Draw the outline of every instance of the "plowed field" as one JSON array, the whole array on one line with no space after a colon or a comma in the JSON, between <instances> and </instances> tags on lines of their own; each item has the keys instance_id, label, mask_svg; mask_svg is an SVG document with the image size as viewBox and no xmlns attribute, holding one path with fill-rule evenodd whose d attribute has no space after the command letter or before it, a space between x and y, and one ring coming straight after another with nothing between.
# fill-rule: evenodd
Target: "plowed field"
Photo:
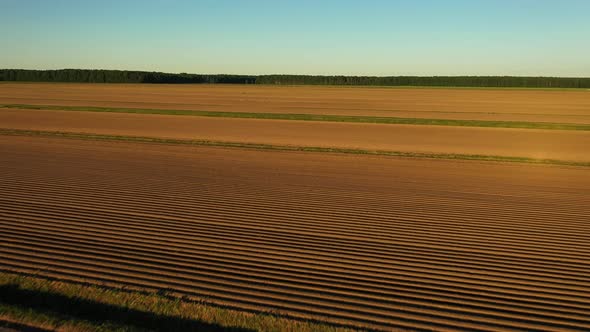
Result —
<instances>
[{"instance_id":1,"label":"plowed field","mask_svg":"<svg viewBox=\"0 0 590 332\"><path fill-rule=\"evenodd\" d=\"M167 115L153 115L59 111L2 109L0 113L0 128L91 133L97 134L142 136L181 139L194 139L278 145L307 146L428 153L445 153L550 159L567 161L590 162L590 131L540 130L532 129L494 128L412 125L403 125L271 120L194 117Z\"/></svg>"},{"instance_id":2,"label":"plowed field","mask_svg":"<svg viewBox=\"0 0 590 332\"><path fill-rule=\"evenodd\" d=\"M219 111L353 115L420 118L520 121L590 124L590 91L552 90L458 89L410 89L392 88L272 86L226 85L163 85L141 84L117 84L1 83L0 88L0 102L5 103L22 104L94 106Z\"/></svg>"},{"instance_id":3,"label":"plowed field","mask_svg":"<svg viewBox=\"0 0 590 332\"><path fill-rule=\"evenodd\" d=\"M232 149L0 136L0 268L86 282L125 285L201 297L211 302L249 309L274 310L302 317L382 329L494 331L513 330L590 330L590 174L586 168L375 157L331 154L272 152Z\"/></svg>"}]
</instances>

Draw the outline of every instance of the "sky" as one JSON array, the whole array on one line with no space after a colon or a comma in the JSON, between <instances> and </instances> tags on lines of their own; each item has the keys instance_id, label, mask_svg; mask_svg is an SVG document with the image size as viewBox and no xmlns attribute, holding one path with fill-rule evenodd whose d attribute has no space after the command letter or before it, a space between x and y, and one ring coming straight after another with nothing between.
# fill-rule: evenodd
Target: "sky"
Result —
<instances>
[{"instance_id":1,"label":"sky","mask_svg":"<svg viewBox=\"0 0 590 332\"><path fill-rule=\"evenodd\" d=\"M353 75L501 75L590 77L590 0L584 0L326 0L202 0L0 0L0 68L49 69L74 68L111 69L198 73Z\"/></svg>"}]
</instances>

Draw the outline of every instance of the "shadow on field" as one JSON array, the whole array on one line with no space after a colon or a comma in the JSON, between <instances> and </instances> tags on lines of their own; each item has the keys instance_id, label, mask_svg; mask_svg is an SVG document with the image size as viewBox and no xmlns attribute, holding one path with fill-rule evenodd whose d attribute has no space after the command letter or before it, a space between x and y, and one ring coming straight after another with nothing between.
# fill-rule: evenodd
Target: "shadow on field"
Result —
<instances>
[{"instance_id":1,"label":"shadow on field","mask_svg":"<svg viewBox=\"0 0 590 332\"><path fill-rule=\"evenodd\" d=\"M60 319L66 320L71 319L82 319L100 325L107 323L157 331L234 331L239 332L254 331L249 329L225 327L215 324L207 323L196 320L167 316L110 305L83 299L74 299L61 295L38 291L24 290L15 285L0 286L0 303L30 309L36 312L51 315L59 315ZM31 331L44 331L36 329ZM0 332L2 326L0 323ZM9 328L15 327L5 326Z\"/></svg>"},{"instance_id":2,"label":"shadow on field","mask_svg":"<svg viewBox=\"0 0 590 332\"><path fill-rule=\"evenodd\" d=\"M19 323L6 321L4 320L0 320L0 332L17 332L15 331L22 332L51 332L51 330L50 330L34 327Z\"/></svg>"}]
</instances>

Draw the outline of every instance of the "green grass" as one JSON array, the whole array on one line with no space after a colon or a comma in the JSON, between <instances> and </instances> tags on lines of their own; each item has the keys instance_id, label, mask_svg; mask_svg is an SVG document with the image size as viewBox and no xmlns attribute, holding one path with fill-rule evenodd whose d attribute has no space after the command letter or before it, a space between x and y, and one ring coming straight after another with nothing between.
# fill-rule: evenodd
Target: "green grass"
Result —
<instances>
[{"instance_id":1,"label":"green grass","mask_svg":"<svg viewBox=\"0 0 590 332\"><path fill-rule=\"evenodd\" d=\"M397 151L323 147L304 146L282 145L205 140L191 140L136 136L127 136L51 131L23 130L18 129L0 128L0 135L33 136L53 137L74 139L91 140L135 142L144 143L174 144L248 149L282 151L297 151L323 153L334 153L364 155L389 156L399 157L441 159L488 161L554 165L571 166L590 167L590 162L582 162L551 159L538 159L525 157L509 156L501 156L468 154L434 153L405 152Z\"/></svg>"},{"instance_id":2,"label":"green grass","mask_svg":"<svg viewBox=\"0 0 590 332\"><path fill-rule=\"evenodd\" d=\"M264 113L246 112L230 112L195 110L175 110L153 109L118 108L80 106L62 106L40 105L16 104L0 104L0 108L6 108L36 110L84 111L89 112L131 113L144 114L157 114L191 116L235 118L262 119L308 121L342 122L351 123L405 124L414 125L424 125L447 126L505 128L535 129L556 130L573 130L590 131L590 124L557 123L541 122L511 121L454 120L448 119L436 119L389 117L359 116L309 114Z\"/></svg>"},{"instance_id":3,"label":"green grass","mask_svg":"<svg viewBox=\"0 0 590 332\"><path fill-rule=\"evenodd\" d=\"M119 288L109 288L54 280L36 276L27 276L9 272L0 272L0 325L36 328L43 330L72 331L234 331L307 331L333 332L349 330L342 328L308 321L292 319L269 314L248 312L218 307L186 298L182 299L163 295L159 292L143 292L127 290Z\"/></svg>"}]
</instances>

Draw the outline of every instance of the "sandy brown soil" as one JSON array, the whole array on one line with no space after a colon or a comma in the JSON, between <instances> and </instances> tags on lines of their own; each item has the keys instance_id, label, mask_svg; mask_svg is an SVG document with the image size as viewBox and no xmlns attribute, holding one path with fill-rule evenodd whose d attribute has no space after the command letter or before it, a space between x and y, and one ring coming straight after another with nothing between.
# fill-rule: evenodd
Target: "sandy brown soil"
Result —
<instances>
[{"instance_id":1,"label":"sandy brown soil","mask_svg":"<svg viewBox=\"0 0 590 332\"><path fill-rule=\"evenodd\" d=\"M342 87L297 87L275 86L219 85L80 84L49 84L1 83L0 88L0 103L125 107L140 108L208 110L216 111L267 112L385 116L453 119L496 120L570 123L590 123L590 91L552 90L481 90L459 89L417 89Z\"/></svg>"},{"instance_id":2,"label":"sandy brown soil","mask_svg":"<svg viewBox=\"0 0 590 332\"><path fill-rule=\"evenodd\" d=\"M381 329L492 331L515 330L590 330L590 172L585 168L267 151L4 136L0 137L0 269L38 274L70 280L148 289L166 289L176 294L203 297L215 303L253 310L276 310L296 316ZM411 116L590 123L590 91L388 89L316 87L182 86L53 84L4 84L0 84L0 103L82 105L267 112ZM4 109L0 111L0 128L9 128L305 146L375 149L412 152L461 153L589 161L589 132L482 128L338 123Z\"/></svg>"},{"instance_id":3,"label":"sandy brown soil","mask_svg":"<svg viewBox=\"0 0 590 332\"><path fill-rule=\"evenodd\" d=\"M277 310L300 316L391 330L395 328L477 331L590 330L590 174L587 169L491 163L252 151L245 150L0 136L0 269L35 273L71 280L165 289L189 295L205 296L213 302L251 309Z\"/></svg>"},{"instance_id":4,"label":"sandy brown soil","mask_svg":"<svg viewBox=\"0 0 590 332\"><path fill-rule=\"evenodd\" d=\"M590 132L494 128L402 125L319 122L272 120L215 118L199 117L85 112L23 110L5 109L0 111L0 127L6 128L96 133L101 134L143 136L189 139L200 139L224 141L285 145L372 149L411 152L476 154L556 159L570 161L590 161Z\"/></svg>"}]
</instances>

